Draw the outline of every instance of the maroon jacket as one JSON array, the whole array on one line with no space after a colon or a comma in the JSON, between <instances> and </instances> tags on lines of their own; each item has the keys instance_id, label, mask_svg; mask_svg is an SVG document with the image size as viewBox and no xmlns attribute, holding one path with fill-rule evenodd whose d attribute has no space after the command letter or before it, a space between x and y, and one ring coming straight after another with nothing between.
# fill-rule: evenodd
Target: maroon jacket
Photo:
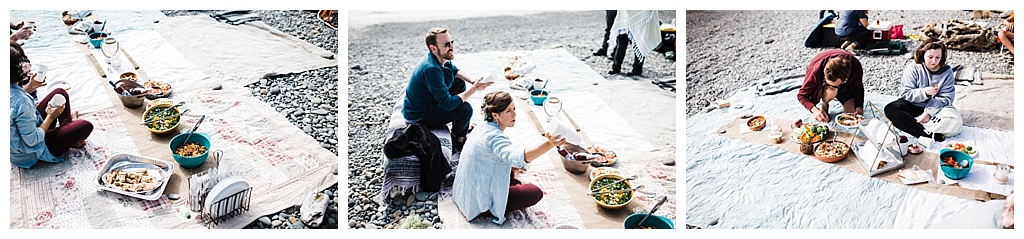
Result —
<instances>
[{"instance_id":1,"label":"maroon jacket","mask_svg":"<svg viewBox=\"0 0 1024 239\"><path fill-rule=\"evenodd\" d=\"M852 54L844 50L834 49L820 53L814 57L809 65L806 73L804 82L797 95L798 101L808 110L812 109L821 100L821 96L825 87L825 83L824 68L829 59L836 57L841 57L849 59L852 67L849 78L846 83L841 85L839 90L839 94L844 94L849 92L854 95L854 106L863 108L864 102L863 71L861 64Z\"/></svg>"}]
</instances>

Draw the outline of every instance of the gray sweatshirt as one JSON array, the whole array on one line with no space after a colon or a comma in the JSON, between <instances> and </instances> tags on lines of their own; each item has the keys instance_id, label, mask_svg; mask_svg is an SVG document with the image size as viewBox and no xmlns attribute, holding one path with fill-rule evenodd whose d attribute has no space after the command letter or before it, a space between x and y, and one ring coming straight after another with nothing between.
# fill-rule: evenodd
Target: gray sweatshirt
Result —
<instances>
[{"instance_id":1,"label":"gray sweatshirt","mask_svg":"<svg viewBox=\"0 0 1024 239\"><path fill-rule=\"evenodd\" d=\"M925 107L924 112L933 117L944 107L953 103L955 90L954 85L955 82L953 72L949 66L944 66L936 73L932 73L922 64L911 64L904 71L900 88L900 98L904 99L919 107ZM928 96L924 91L929 87L933 87L938 84L942 84L937 94L933 96Z\"/></svg>"}]
</instances>

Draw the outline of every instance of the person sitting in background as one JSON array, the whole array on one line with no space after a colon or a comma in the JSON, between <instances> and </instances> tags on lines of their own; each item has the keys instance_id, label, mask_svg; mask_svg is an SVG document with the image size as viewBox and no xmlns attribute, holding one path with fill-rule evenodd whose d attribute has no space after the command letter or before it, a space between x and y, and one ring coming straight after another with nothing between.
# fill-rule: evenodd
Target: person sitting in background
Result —
<instances>
[{"instance_id":1,"label":"person sitting in background","mask_svg":"<svg viewBox=\"0 0 1024 239\"><path fill-rule=\"evenodd\" d=\"M915 64L908 65L903 74L900 89L899 99L888 104L884 108L885 115L895 127L907 133L917 137L931 137L937 141L944 141L946 135L940 134L934 134L926 130L923 124L934 118L943 108L952 104L955 96L954 73L950 66L946 65L947 51L945 44L940 41L933 40L922 43L915 52Z\"/></svg>"},{"instance_id":2,"label":"person sitting in background","mask_svg":"<svg viewBox=\"0 0 1024 239\"><path fill-rule=\"evenodd\" d=\"M11 116L10 135L10 160L13 165L22 168L30 168L39 161L52 162L60 162L64 159L56 157L64 154L72 147L80 148L86 145L85 139L92 133L93 125L87 120L77 120L77 113L72 113L70 101L56 107L49 107L50 100L57 95L70 99L67 92L59 87L53 90L36 105L29 92L46 85L45 79L39 80L34 78L38 75L31 73L31 64L20 45L11 41L11 68L10 91ZM29 82L23 87L18 84L25 80Z\"/></svg>"},{"instance_id":3,"label":"person sitting in background","mask_svg":"<svg viewBox=\"0 0 1024 239\"><path fill-rule=\"evenodd\" d=\"M820 53L813 58L805 74L805 79L797 94L797 99L814 117L818 121L827 123L830 119L829 112L829 102L833 99L838 100L846 112L863 115L864 94L863 79L863 70L861 64L853 54L842 50L834 49ZM820 101L820 105L816 106Z\"/></svg>"},{"instance_id":4,"label":"person sitting in background","mask_svg":"<svg viewBox=\"0 0 1024 239\"><path fill-rule=\"evenodd\" d=\"M517 113L511 94L501 91L496 91L486 94L481 108L486 124L473 132L462 153L459 166L457 167L452 192L453 201L466 218L471 220L479 216L495 216L494 223L501 224L505 221L505 214L515 210L524 209L537 203L542 199L544 193L534 184L523 184L514 176L529 163L543 155L554 147L565 144L566 140L560 136L545 135L546 140L540 144L523 150L513 148L512 142L504 132L508 128L515 126Z\"/></svg>"},{"instance_id":5,"label":"person sitting in background","mask_svg":"<svg viewBox=\"0 0 1024 239\"><path fill-rule=\"evenodd\" d=\"M839 16L835 29L835 34L846 41L842 44L841 48L852 53L858 48L861 48L867 45L871 36L871 31L866 28L869 25L868 20L868 10L843 10Z\"/></svg>"},{"instance_id":6,"label":"person sitting in background","mask_svg":"<svg viewBox=\"0 0 1024 239\"><path fill-rule=\"evenodd\" d=\"M1002 22L1005 28L1003 31L999 31L998 36L999 42L1003 44L1008 50L1012 54L1014 54L1014 43L1013 45L1014 37L1014 15L1012 12L1009 17Z\"/></svg>"}]
</instances>

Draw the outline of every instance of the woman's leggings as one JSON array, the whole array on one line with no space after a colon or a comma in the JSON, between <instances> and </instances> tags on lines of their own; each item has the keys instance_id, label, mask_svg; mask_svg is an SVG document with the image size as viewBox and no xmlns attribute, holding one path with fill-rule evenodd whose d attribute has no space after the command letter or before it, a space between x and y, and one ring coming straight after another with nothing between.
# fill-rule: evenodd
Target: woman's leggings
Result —
<instances>
[{"instance_id":1,"label":"woman's leggings","mask_svg":"<svg viewBox=\"0 0 1024 239\"><path fill-rule=\"evenodd\" d=\"M45 142L51 154L59 157L68 151L71 146L87 138L91 133L93 129L93 125L89 121L83 120L78 120L72 121L71 112L73 112L70 100L65 103L64 111L58 116L56 121L51 123L48 130L45 135ZM63 95L66 99L70 99L68 94L63 88L57 88L43 98L37 107L37 111L45 118L47 114L46 109L53 96L58 94Z\"/></svg>"}]
</instances>

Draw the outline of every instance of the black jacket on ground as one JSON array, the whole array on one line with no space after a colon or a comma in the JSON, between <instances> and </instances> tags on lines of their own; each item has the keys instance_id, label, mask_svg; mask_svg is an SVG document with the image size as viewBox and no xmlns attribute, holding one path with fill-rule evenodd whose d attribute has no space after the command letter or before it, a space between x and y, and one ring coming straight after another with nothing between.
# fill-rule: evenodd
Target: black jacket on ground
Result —
<instances>
[{"instance_id":1,"label":"black jacket on ground","mask_svg":"<svg viewBox=\"0 0 1024 239\"><path fill-rule=\"evenodd\" d=\"M446 177L452 170L447 160L442 152L440 140L425 126L418 124L409 124L405 129L395 131L393 135L386 142L384 148L385 155L389 158L397 158L412 155L416 156L420 161L420 186L422 191L429 192L436 192L440 190L442 183Z\"/></svg>"}]
</instances>

